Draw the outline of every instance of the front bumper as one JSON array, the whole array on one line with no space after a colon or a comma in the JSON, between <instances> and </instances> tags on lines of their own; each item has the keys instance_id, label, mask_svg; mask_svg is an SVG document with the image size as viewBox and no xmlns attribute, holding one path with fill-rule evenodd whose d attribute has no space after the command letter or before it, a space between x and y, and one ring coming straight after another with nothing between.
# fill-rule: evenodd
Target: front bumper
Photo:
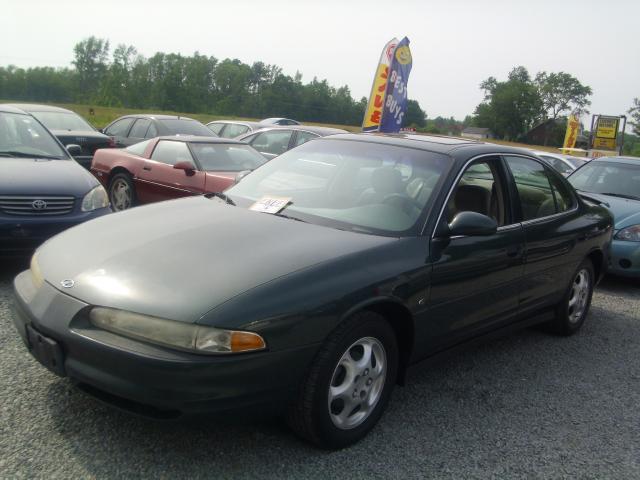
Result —
<instances>
[{"instance_id":1,"label":"front bumper","mask_svg":"<svg viewBox=\"0 0 640 480\"><path fill-rule=\"evenodd\" d=\"M41 244L49 238L67 229L111 212L111 208L107 207L88 212L74 212L70 214L61 216L19 216L0 214L0 256L17 256L30 255Z\"/></svg>"},{"instance_id":2,"label":"front bumper","mask_svg":"<svg viewBox=\"0 0 640 480\"><path fill-rule=\"evenodd\" d=\"M86 320L90 305L59 291L46 282L38 289L34 284L29 270L18 275L14 281L15 294L14 323L24 342L29 347L27 333L28 327L56 342L61 348L63 360L58 372L87 388L83 389L114 405L131 411L157 416L157 412L181 414L220 413L239 410L273 414L283 411L319 346L311 345L276 352L268 351L230 356L208 356L170 350L119 336L95 328Z\"/></svg>"},{"instance_id":3,"label":"front bumper","mask_svg":"<svg viewBox=\"0 0 640 480\"><path fill-rule=\"evenodd\" d=\"M640 278L640 242L634 242L618 240L614 239L611 244L609 264L607 270L608 273L623 276Z\"/></svg>"}]
</instances>

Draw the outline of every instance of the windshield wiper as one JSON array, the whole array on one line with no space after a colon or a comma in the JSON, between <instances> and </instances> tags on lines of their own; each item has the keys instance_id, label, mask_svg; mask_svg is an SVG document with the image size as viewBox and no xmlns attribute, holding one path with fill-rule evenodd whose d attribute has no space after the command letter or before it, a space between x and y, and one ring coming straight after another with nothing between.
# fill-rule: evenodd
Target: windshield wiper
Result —
<instances>
[{"instance_id":1,"label":"windshield wiper","mask_svg":"<svg viewBox=\"0 0 640 480\"><path fill-rule=\"evenodd\" d=\"M33 154L24 152L16 151L0 151L0 155L12 157L30 158L39 159L60 159L63 157L40 154Z\"/></svg>"},{"instance_id":2,"label":"windshield wiper","mask_svg":"<svg viewBox=\"0 0 640 480\"><path fill-rule=\"evenodd\" d=\"M306 221L297 217L295 217L283 214L284 213L277 212L279 213L273 213L271 214L282 218L283 218L297 221L305 223L310 223Z\"/></svg>"},{"instance_id":3,"label":"windshield wiper","mask_svg":"<svg viewBox=\"0 0 640 480\"><path fill-rule=\"evenodd\" d=\"M214 197L219 198L226 202L228 204L234 206L236 206L235 202L229 197L225 194L220 192L214 192L206 194L205 195L206 198L210 198Z\"/></svg>"},{"instance_id":4,"label":"windshield wiper","mask_svg":"<svg viewBox=\"0 0 640 480\"><path fill-rule=\"evenodd\" d=\"M628 199L636 200L640 200L640 197L632 195L617 193L610 193L606 192L608 193L602 193L602 195L606 195L618 197Z\"/></svg>"}]
</instances>

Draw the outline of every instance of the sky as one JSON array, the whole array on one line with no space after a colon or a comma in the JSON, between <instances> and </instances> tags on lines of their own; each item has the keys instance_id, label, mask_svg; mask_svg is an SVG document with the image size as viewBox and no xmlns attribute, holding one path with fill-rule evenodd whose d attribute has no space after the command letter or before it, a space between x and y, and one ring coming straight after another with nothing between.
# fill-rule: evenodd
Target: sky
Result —
<instances>
[{"instance_id":1,"label":"sky","mask_svg":"<svg viewBox=\"0 0 640 480\"><path fill-rule=\"evenodd\" d=\"M280 66L285 74L302 73L304 82L326 78L333 87L347 85L355 99L368 96L377 62L383 47L390 38L407 36L411 42L413 66L408 85L409 97L417 100L430 118L442 116L462 119L472 112L484 96L478 85L491 75L502 81L514 66L524 65L533 77L539 71L570 73L593 90L591 112L610 115L625 114L635 97L640 97L640 39L638 35L640 0L524 0L395 0L391 1L331 0L316 1L298 0L211 0L207 1L123 0L0 0L3 21L0 30L0 65L65 67L71 65L74 44L92 35L110 40L112 48L119 44L133 45L147 58L157 51L190 55L196 51L219 59L237 58L246 63L257 61ZM591 119L583 116L583 121L588 125Z\"/></svg>"}]
</instances>

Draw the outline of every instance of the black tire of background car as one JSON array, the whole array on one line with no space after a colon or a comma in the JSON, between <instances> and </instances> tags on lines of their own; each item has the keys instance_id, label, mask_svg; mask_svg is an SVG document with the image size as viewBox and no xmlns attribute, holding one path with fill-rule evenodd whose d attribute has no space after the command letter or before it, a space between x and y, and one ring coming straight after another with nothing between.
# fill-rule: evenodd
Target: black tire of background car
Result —
<instances>
[{"instance_id":1,"label":"black tire of background car","mask_svg":"<svg viewBox=\"0 0 640 480\"><path fill-rule=\"evenodd\" d=\"M546 331L559 335L566 336L574 335L583 325L588 314L592 298L594 288L595 276L593 265L589 259L584 259L572 276L571 281L561 302L557 305L554 319L544 325ZM577 322L570 322L569 301L571 296L573 285L579 272L584 269L589 277L589 290L587 296L587 300L585 308L581 316Z\"/></svg>"},{"instance_id":2,"label":"black tire of background car","mask_svg":"<svg viewBox=\"0 0 640 480\"><path fill-rule=\"evenodd\" d=\"M320 349L309 368L297 395L287 413L286 420L291 429L300 437L311 442L324 449L340 449L355 443L364 437L376 424L384 412L396 381L399 354L395 333L387 321L379 314L369 311L362 311L355 314L338 326L329 336ZM386 377L381 395L373 410L362 424L349 430L341 430L334 425L331 419L328 404L328 392L333 373L341 357L353 343L365 337L373 337L383 344L387 358L387 370Z\"/></svg>"},{"instance_id":3,"label":"black tire of background car","mask_svg":"<svg viewBox=\"0 0 640 480\"><path fill-rule=\"evenodd\" d=\"M118 179L120 179L127 183L129 188L131 192L131 204L129 208L134 207L137 203L136 193L132 177L129 173L118 173L112 177L109 183L109 200L114 211L119 211L114 207L113 194L112 190L114 185Z\"/></svg>"}]
</instances>

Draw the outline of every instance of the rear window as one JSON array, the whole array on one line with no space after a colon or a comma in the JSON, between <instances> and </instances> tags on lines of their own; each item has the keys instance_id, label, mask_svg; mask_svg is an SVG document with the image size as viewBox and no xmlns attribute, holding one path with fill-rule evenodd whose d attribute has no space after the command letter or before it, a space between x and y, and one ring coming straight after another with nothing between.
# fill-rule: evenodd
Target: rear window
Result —
<instances>
[{"instance_id":1,"label":"rear window","mask_svg":"<svg viewBox=\"0 0 640 480\"><path fill-rule=\"evenodd\" d=\"M170 135L185 135L208 136L213 136L211 130L199 122L194 120L184 119L164 119L159 122L168 129Z\"/></svg>"},{"instance_id":2,"label":"rear window","mask_svg":"<svg viewBox=\"0 0 640 480\"><path fill-rule=\"evenodd\" d=\"M75 130L80 131L93 131L94 129L89 123L75 113L57 112L30 112L50 130L64 130L71 131Z\"/></svg>"}]
</instances>

